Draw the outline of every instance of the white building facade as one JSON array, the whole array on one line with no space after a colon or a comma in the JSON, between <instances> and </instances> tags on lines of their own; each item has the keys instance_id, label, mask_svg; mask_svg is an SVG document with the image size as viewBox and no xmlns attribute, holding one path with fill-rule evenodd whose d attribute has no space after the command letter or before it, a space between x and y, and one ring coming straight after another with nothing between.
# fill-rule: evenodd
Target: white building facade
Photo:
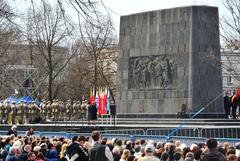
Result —
<instances>
[{"instance_id":1,"label":"white building facade","mask_svg":"<svg viewBox=\"0 0 240 161\"><path fill-rule=\"evenodd\" d=\"M237 87L240 87L240 50L224 49L222 49L221 52L222 71L223 87L223 91L230 91L232 95L233 91L236 91Z\"/></svg>"}]
</instances>

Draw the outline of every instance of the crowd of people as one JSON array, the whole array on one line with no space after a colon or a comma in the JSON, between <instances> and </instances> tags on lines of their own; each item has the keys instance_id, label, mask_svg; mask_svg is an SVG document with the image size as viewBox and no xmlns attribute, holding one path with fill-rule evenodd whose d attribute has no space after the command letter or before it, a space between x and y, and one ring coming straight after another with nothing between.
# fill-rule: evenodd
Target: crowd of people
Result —
<instances>
[{"instance_id":1,"label":"crowd of people","mask_svg":"<svg viewBox=\"0 0 240 161\"><path fill-rule=\"evenodd\" d=\"M195 143L189 146L179 141L157 142L150 140L123 140L120 138L107 139L109 138L102 138L99 131L93 131L91 137L79 136L75 136L71 139L65 138L54 138L56 137L49 138L45 136L40 137L34 136L34 131L31 127L26 133L25 136L17 136L16 127L13 126L6 136L0 136L0 159L6 161L240 161L240 143L236 143L236 147L233 147L227 142L220 144L215 139L211 138L205 143Z\"/></svg>"},{"instance_id":2,"label":"crowd of people","mask_svg":"<svg viewBox=\"0 0 240 161\"><path fill-rule=\"evenodd\" d=\"M225 92L224 100L224 104L225 118L228 118L237 119L239 114L239 108L237 107L240 107L240 96L235 92L233 92L233 95L228 91Z\"/></svg>"},{"instance_id":3,"label":"crowd of people","mask_svg":"<svg viewBox=\"0 0 240 161\"><path fill-rule=\"evenodd\" d=\"M80 119L88 119L90 124L90 120L94 125L96 118L97 120L97 109L94 102L90 106L90 103L86 101L81 102L79 101L73 101L69 100L65 103L56 99L51 102L50 101L46 102L44 101L38 106L35 101L33 101L29 103L26 102L28 101L20 101L17 103L13 101L14 102L5 101L7 102L0 102L0 123L3 124L21 124L38 123L41 121L76 121Z\"/></svg>"}]
</instances>

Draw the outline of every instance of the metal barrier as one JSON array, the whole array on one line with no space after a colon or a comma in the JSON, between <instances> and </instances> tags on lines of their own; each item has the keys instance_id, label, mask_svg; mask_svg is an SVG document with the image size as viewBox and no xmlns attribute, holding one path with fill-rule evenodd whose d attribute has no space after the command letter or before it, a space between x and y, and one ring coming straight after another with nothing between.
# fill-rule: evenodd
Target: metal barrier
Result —
<instances>
[{"instance_id":1,"label":"metal barrier","mask_svg":"<svg viewBox=\"0 0 240 161\"><path fill-rule=\"evenodd\" d=\"M107 134L105 133L110 134L121 134L136 135L145 135L145 131L142 129L122 129L118 130L104 130L100 132L103 134Z\"/></svg>"},{"instance_id":2,"label":"metal barrier","mask_svg":"<svg viewBox=\"0 0 240 161\"><path fill-rule=\"evenodd\" d=\"M190 137L198 137L211 138L209 137L218 138L240 138L240 126L239 128L227 127L222 128L220 127L216 127L198 128L189 128L183 127L185 128L180 128L177 130L176 131L173 136ZM172 128L152 128L146 130L146 135L162 135L167 136L174 130L176 129ZM170 137L172 137L171 135Z\"/></svg>"},{"instance_id":3,"label":"metal barrier","mask_svg":"<svg viewBox=\"0 0 240 161\"><path fill-rule=\"evenodd\" d=\"M143 139L147 141L151 140L155 142L166 142L170 139L165 136L167 135L145 135L143 130L141 129L137 129L137 131L131 130L132 129L128 129L126 130L117 130L101 131L102 138L103 137L105 137L109 139L118 138L124 140L129 140L134 141L139 139ZM39 137L46 136L50 138L52 137L56 137L58 138L62 137L71 139L74 136L80 136L82 135L86 137L91 137L91 133L77 133L57 132L45 132L35 131L34 134ZM208 139L208 137L201 137L181 136L173 136L169 138L171 139L170 140L175 141L177 140L182 142L189 146L194 143L200 143L198 142L205 143ZM219 138L215 137L221 145L224 142L229 142L233 147L238 142L240 142L240 138ZM5 136L6 136L7 132L8 131L0 131L0 135ZM23 136L25 135L25 131L18 131L19 135ZM154 132L149 130L147 133ZM121 132L126 134L120 134ZM107 132L111 132L112 133L107 133ZM158 129L153 129L156 130ZM221 132L220 130L219 133Z\"/></svg>"}]
</instances>

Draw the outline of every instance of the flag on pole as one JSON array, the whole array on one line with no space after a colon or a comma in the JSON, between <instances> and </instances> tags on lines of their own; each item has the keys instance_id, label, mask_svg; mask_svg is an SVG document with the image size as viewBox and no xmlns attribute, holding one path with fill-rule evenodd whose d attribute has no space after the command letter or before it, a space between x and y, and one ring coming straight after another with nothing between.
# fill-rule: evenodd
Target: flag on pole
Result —
<instances>
[{"instance_id":1,"label":"flag on pole","mask_svg":"<svg viewBox=\"0 0 240 161\"><path fill-rule=\"evenodd\" d=\"M237 87L237 92L236 93L239 98L240 96L240 87Z\"/></svg>"},{"instance_id":2,"label":"flag on pole","mask_svg":"<svg viewBox=\"0 0 240 161\"><path fill-rule=\"evenodd\" d=\"M110 90L108 86L107 97L107 105L106 110L109 111L110 111Z\"/></svg>"},{"instance_id":3,"label":"flag on pole","mask_svg":"<svg viewBox=\"0 0 240 161\"><path fill-rule=\"evenodd\" d=\"M100 92L98 98L98 104L99 104L98 108L98 112L100 115L104 113L102 111L103 105L103 101L102 97L103 99L102 87L100 87Z\"/></svg>"},{"instance_id":4,"label":"flag on pole","mask_svg":"<svg viewBox=\"0 0 240 161\"><path fill-rule=\"evenodd\" d=\"M98 109L98 105L99 97L98 91L100 90L96 90L96 94L95 103L97 109ZM97 87L97 89L98 89L98 88Z\"/></svg>"},{"instance_id":5,"label":"flag on pole","mask_svg":"<svg viewBox=\"0 0 240 161\"><path fill-rule=\"evenodd\" d=\"M107 102L107 90L108 92L107 87L105 87L103 97L103 109L102 110L103 114L106 114Z\"/></svg>"},{"instance_id":6,"label":"flag on pole","mask_svg":"<svg viewBox=\"0 0 240 161\"><path fill-rule=\"evenodd\" d=\"M95 100L95 87L90 87L90 105L92 105L92 104Z\"/></svg>"}]
</instances>

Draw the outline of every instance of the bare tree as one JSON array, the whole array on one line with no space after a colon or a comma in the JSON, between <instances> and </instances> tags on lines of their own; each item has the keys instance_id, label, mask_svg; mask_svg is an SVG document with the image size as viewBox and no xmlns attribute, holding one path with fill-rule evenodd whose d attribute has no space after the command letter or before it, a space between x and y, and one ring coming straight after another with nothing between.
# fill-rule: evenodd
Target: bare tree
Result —
<instances>
[{"instance_id":1,"label":"bare tree","mask_svg":"<svg viewBox=\"0 0 240 161\"><path fill-rule=\"evenodd\" d=\"M221 23L222 35L221 33L222 38L227 46L232 46L236 47L233 49L239 49L240 47L240 1L238 0L223 0L223 3L228 12L228 14L226 14L222 17L221 22Z\"/></svg>"},{"instance_id":2,"label":"bare tree","mask_svg":"<svg viewBox=\"0 0 240 161\"><path fill-rule=\"evenodd\" d=\"M86 23L82 26L80 26L81 41L86 52L89 56L90 59L89 59L93 69L92 74L91 85L95 87L102 86L106 86L110 87L110 92L114 102L115 102L115 99L113 91L116 89L116 69L117 53L116 55L117 49L117 44L116 37L114 34L114 29L113 29L110 17L106 18L108 19L102 18L100 22L99 20L93 23L97 25L92 25L88 23Z\"/></svg>"},{"instance_id":3,"label":"bare tree","mask_svg":"<svg viewBox=\"0 0 240 161\"><path fill-rule=\"evenodd\" d=\"M70 24L66 24L65 18L59 7L54 8L44 0L41 0L41 5L37 7L34 5L30 8L29 13L27 32L28 34L27 36L30 47L33 47L37 52L33 54L33 64L44 70L42 70L42 83L46 79L48 79L47 92L48 90L48 98L51 102L54 97L57 97L58 91L62 84L58 82L60 82L63 77L62 74L64 69L70 61L75 55L75 52L70 53L67 47L59 47L62 45L66 45L63 41L67 41L70 35L72 34L73 28ZM60 80L57 82L56 80Z\"/></svg>"},{"instance_id":4,"label":"bare tree","mask_svg":"<svg viewBox=\"0 0 240 161\"><path fill-rule=\"evenodd\" d=\"M9 6L10 5L6 5L8 4L2 0L0 0L0 18L3 19L8 19L6 20L11 21L12 18L14 14L11 10Z\"/></svg>"},{"instance_id":5,"label":"bare tree","mask_svg":"<svg viewBox=\"0 0 240 161\"><path fill-rule=\"evenodd\" d=\"M223 4L227 10L227 14L224 14L224 15L221 19L220 23L221 31L220 35L223 42L222 57L223 60L221 61L223 70L223 74L229 75L228 76L228 77L234 80L234 87L239 86L240 80L240 66L238 62L239 62L240 58L240 1L238 0L223 0Z\"/></svg>"},{"instance_id":6,"label":"bare tree","mask_svg":"<svg viewBox=\"0 0 240 161\"><path fill-rule=\"evenodd\" d=\"M17 27L13 22L13 20L15 16L12 11L9 5L2 0L0 0L0 75L1 79L0 81L1 91L0 96L3 97L9 96L9 94L5 89L6 82L4 78L4 70L5 70L7 65L11 64L15 64L16 62L13 56L14 55L9 54L9 50L11 50L12 46L11 47L12 42L17 40L19 37L19 31Z\"/></svg>"}]
</instances>

